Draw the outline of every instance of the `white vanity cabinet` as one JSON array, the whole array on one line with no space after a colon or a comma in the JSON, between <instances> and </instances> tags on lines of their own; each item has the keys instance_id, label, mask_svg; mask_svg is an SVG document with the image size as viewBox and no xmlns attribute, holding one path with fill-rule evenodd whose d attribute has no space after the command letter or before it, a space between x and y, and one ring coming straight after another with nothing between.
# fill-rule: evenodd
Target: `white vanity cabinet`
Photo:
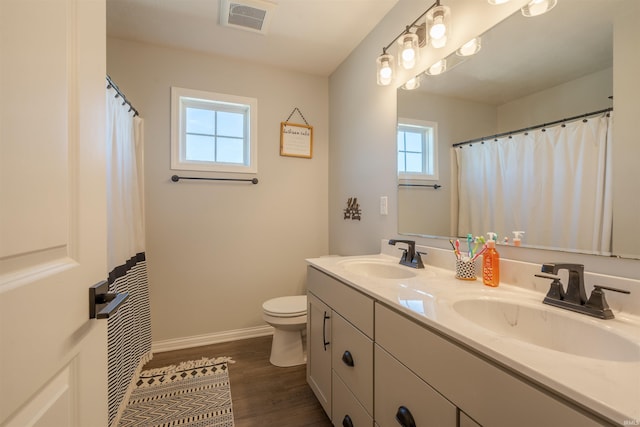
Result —
<instances>
[{"instance_id":1,"label":"white vanity cabinet","mask_svg":"<svg viewBox=\"0 0 640 427\"><path fill-rule=\"evenodd\" d=\"M608 424L600 420L596 420L564 400L549 393L454 343L428 328L381 304L376 303L375 316L376 345L383 349L462 411L460 424L465 426L478 424L489 427L516 426L522 427L557 426L600 426ZM378 400L376 395L376 421L383 427L387 426L379 421ZM376 351L376 365L379 356ZM376 375L376 384L380 381Z\"/></svg>"},{"instance_id":2,"label":"white vanity cabinet","mask_svg":"<svg viewBox=\"0 0 640 427\"><path fill-rule=\"evenodd\" d=\"M380 301L310 266L307 278L308 292L307 381L335 426L396 427L400 426L479 427L600 426L613 425L583 409L560 395L538 385L517 373L405 313L389 301Z\"/></svg>"},{"instance_id":3,"label":"white vanity cabinet","mask_svg":"<svg viewBox=\"0 0 640 427\"><path fill-rule=\"evenodd\" d=\"M307 365L307 381L335 426L371 427L373 423L373 319L374 303L373 299L310 266L307 275L308 298Z\"/></svg>"}]
</instances>

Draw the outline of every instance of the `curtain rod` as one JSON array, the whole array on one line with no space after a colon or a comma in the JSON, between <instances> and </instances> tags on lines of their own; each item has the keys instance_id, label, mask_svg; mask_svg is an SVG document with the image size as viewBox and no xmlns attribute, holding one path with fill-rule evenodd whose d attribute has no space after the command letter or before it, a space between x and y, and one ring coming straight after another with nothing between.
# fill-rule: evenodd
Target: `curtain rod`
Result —
<instances>
[{"instance_id":1,"label":"curtain rod","mask_svg":"<svg viewBox=\"0 0 640 427\"><path fill-rule=\"evenodd\" d=\"M130 101L128 100L124 94L108 75L106 75L107 85L107 89L112 88L117 92L116 99L118 96L122 97L123 101L123 105L127 104L129 107L129 112L133 111L133 113L134 117L139 115L138 111L134 108Z\"/></svg>"},{"instance_id":2,"label":"curtain rod","mask_svg":"<svg viewBox=\"0 0 640 427\"><path fill-rule=\"evenodd\" d=\"M470 144L487 140L492 139L496 139L504 136L508 136L528 131L547 127L553 125L562 123L587 117L603 113L613 111L612 107L600 110L575 116L551 122L537 125L525 128L502 133L483 137L470 140L453 144L452 147L458 147L464 145Z\"/></svg>"}]
</instances>

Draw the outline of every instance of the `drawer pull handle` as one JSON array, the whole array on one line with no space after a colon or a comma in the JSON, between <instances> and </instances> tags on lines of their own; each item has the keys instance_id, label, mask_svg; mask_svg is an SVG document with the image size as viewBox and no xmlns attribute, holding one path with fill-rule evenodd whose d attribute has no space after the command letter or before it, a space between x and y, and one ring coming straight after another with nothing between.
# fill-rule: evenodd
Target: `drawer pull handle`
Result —
<instances>
[{"instance_id":1,"label":"drawer pull handle","mask_svg":"<svg viewBox=\"0 0 640 427\"><path fill-rule=\"evenodd\" d=\"M326 321L331 318L328 315L326 311L324 312L323 323L323 345L324 351L327 351L327 347L330 343L330 342L326 340Z\"/></svg>"},{"instance_id":2,"label":"drawer pull handle","mask_svg":"<svg viewBox=\"0 0 640 427\"><path fill-rule=\"evenodd\" d=\"M354 425L349 415L345 415L344 420L343 418L342 426L345 427L353 427Z\"/></svg>"},{"instance_id":3,"label":"drawer pull handle","mask_svg":"<svg viewBox=\"0 0 640 427\"><path fill-rule=\"evenodd\" d=\"M401 426L406 427L417 427L411 413L408 408L404 407L405 406L400 406L396 414L396 419Z\"/></svg>"},{"instance_id":4,"label":"drawer pull handle","mask_svg":"<svg viewBox=\"0 0 640 427\"><path fill-rule=\"evenodd\" d=\"M352 355L348 350L346 351L345 351L342 357L342 361L348 366L353 367L354 365L354 360Z\"/></svg>"}]
</instances>

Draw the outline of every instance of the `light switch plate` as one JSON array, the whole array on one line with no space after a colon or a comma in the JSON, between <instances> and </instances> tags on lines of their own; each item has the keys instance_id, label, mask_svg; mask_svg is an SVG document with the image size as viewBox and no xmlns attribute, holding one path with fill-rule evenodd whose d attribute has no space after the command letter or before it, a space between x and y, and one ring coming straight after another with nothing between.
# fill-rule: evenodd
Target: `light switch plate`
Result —
<instances>
[{"instance_id":1,"label":"light switch plate","mask_svg":"<svg viewBox=\"0 0 640 427\"><path fill-rule=\"evenodd\" d=\"M380 199L380 214L383 215L388 215L388 197L386 196L381 196Z\"/></svg>"}]
</instances>

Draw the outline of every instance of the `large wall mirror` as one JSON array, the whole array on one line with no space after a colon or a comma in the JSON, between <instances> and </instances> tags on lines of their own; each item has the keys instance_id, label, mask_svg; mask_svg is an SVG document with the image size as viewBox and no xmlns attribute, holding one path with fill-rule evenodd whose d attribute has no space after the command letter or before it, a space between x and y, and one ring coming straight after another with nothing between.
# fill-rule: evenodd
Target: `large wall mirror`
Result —
<instances>
[{"instance_id":1,"label":"large wall mirror","mask_svg":"<svg viewBox=\"0 0 640 427\"><path fill-rule=\"evenodd\" d=\"M559 0L557 6L544 15L529 19L517 12L482 35L482 47L479 53L464 60L440 75L422 75L419 89L410 90L397 89L398 123L419 121L435 124L437 151L437 175L423 181L400 175L398 182L398 232L403 234L450 238L466 236L458 227L458 171L454 144L478 138L500 134L610 108L614 119L619 108L630 108L629 103L618 104L613 94L624 90L617 78L625 67L624 62L614 58L614 39L616 18L625 8L637 14L638 8L631 0ZM522 245L552 249L640 259L640 222L625 220L626 224L614 223L622 217L616 213L637 207L619 198L612 206L614 227L625 229L625 240L637 242L635 250L626 245L618 254L614 232L610 251L599 252L541 241L529 245L526 233ZM621 170L614 157L610 168L613 172L613 187L617 179L640 183L640 168ZM471 230L474 235L495 231L511 238L512 230L496 225L497 230ZM624 144L615 145L616 128L613 124L613 150L624 151ZM502 209L508 209L511 203L528 203L526 196L517 201L505 201ZM551 210L547 214L557 217L568 214ZM636 73L638 68L628 67L630 73ZM630 201L638 198L637 194L628 196ZM635 79L624 79L626 85ZM637 58L630 63L638 65ZM636 42L640 33L635 32Z\"/></svg>"}]
</instances>

